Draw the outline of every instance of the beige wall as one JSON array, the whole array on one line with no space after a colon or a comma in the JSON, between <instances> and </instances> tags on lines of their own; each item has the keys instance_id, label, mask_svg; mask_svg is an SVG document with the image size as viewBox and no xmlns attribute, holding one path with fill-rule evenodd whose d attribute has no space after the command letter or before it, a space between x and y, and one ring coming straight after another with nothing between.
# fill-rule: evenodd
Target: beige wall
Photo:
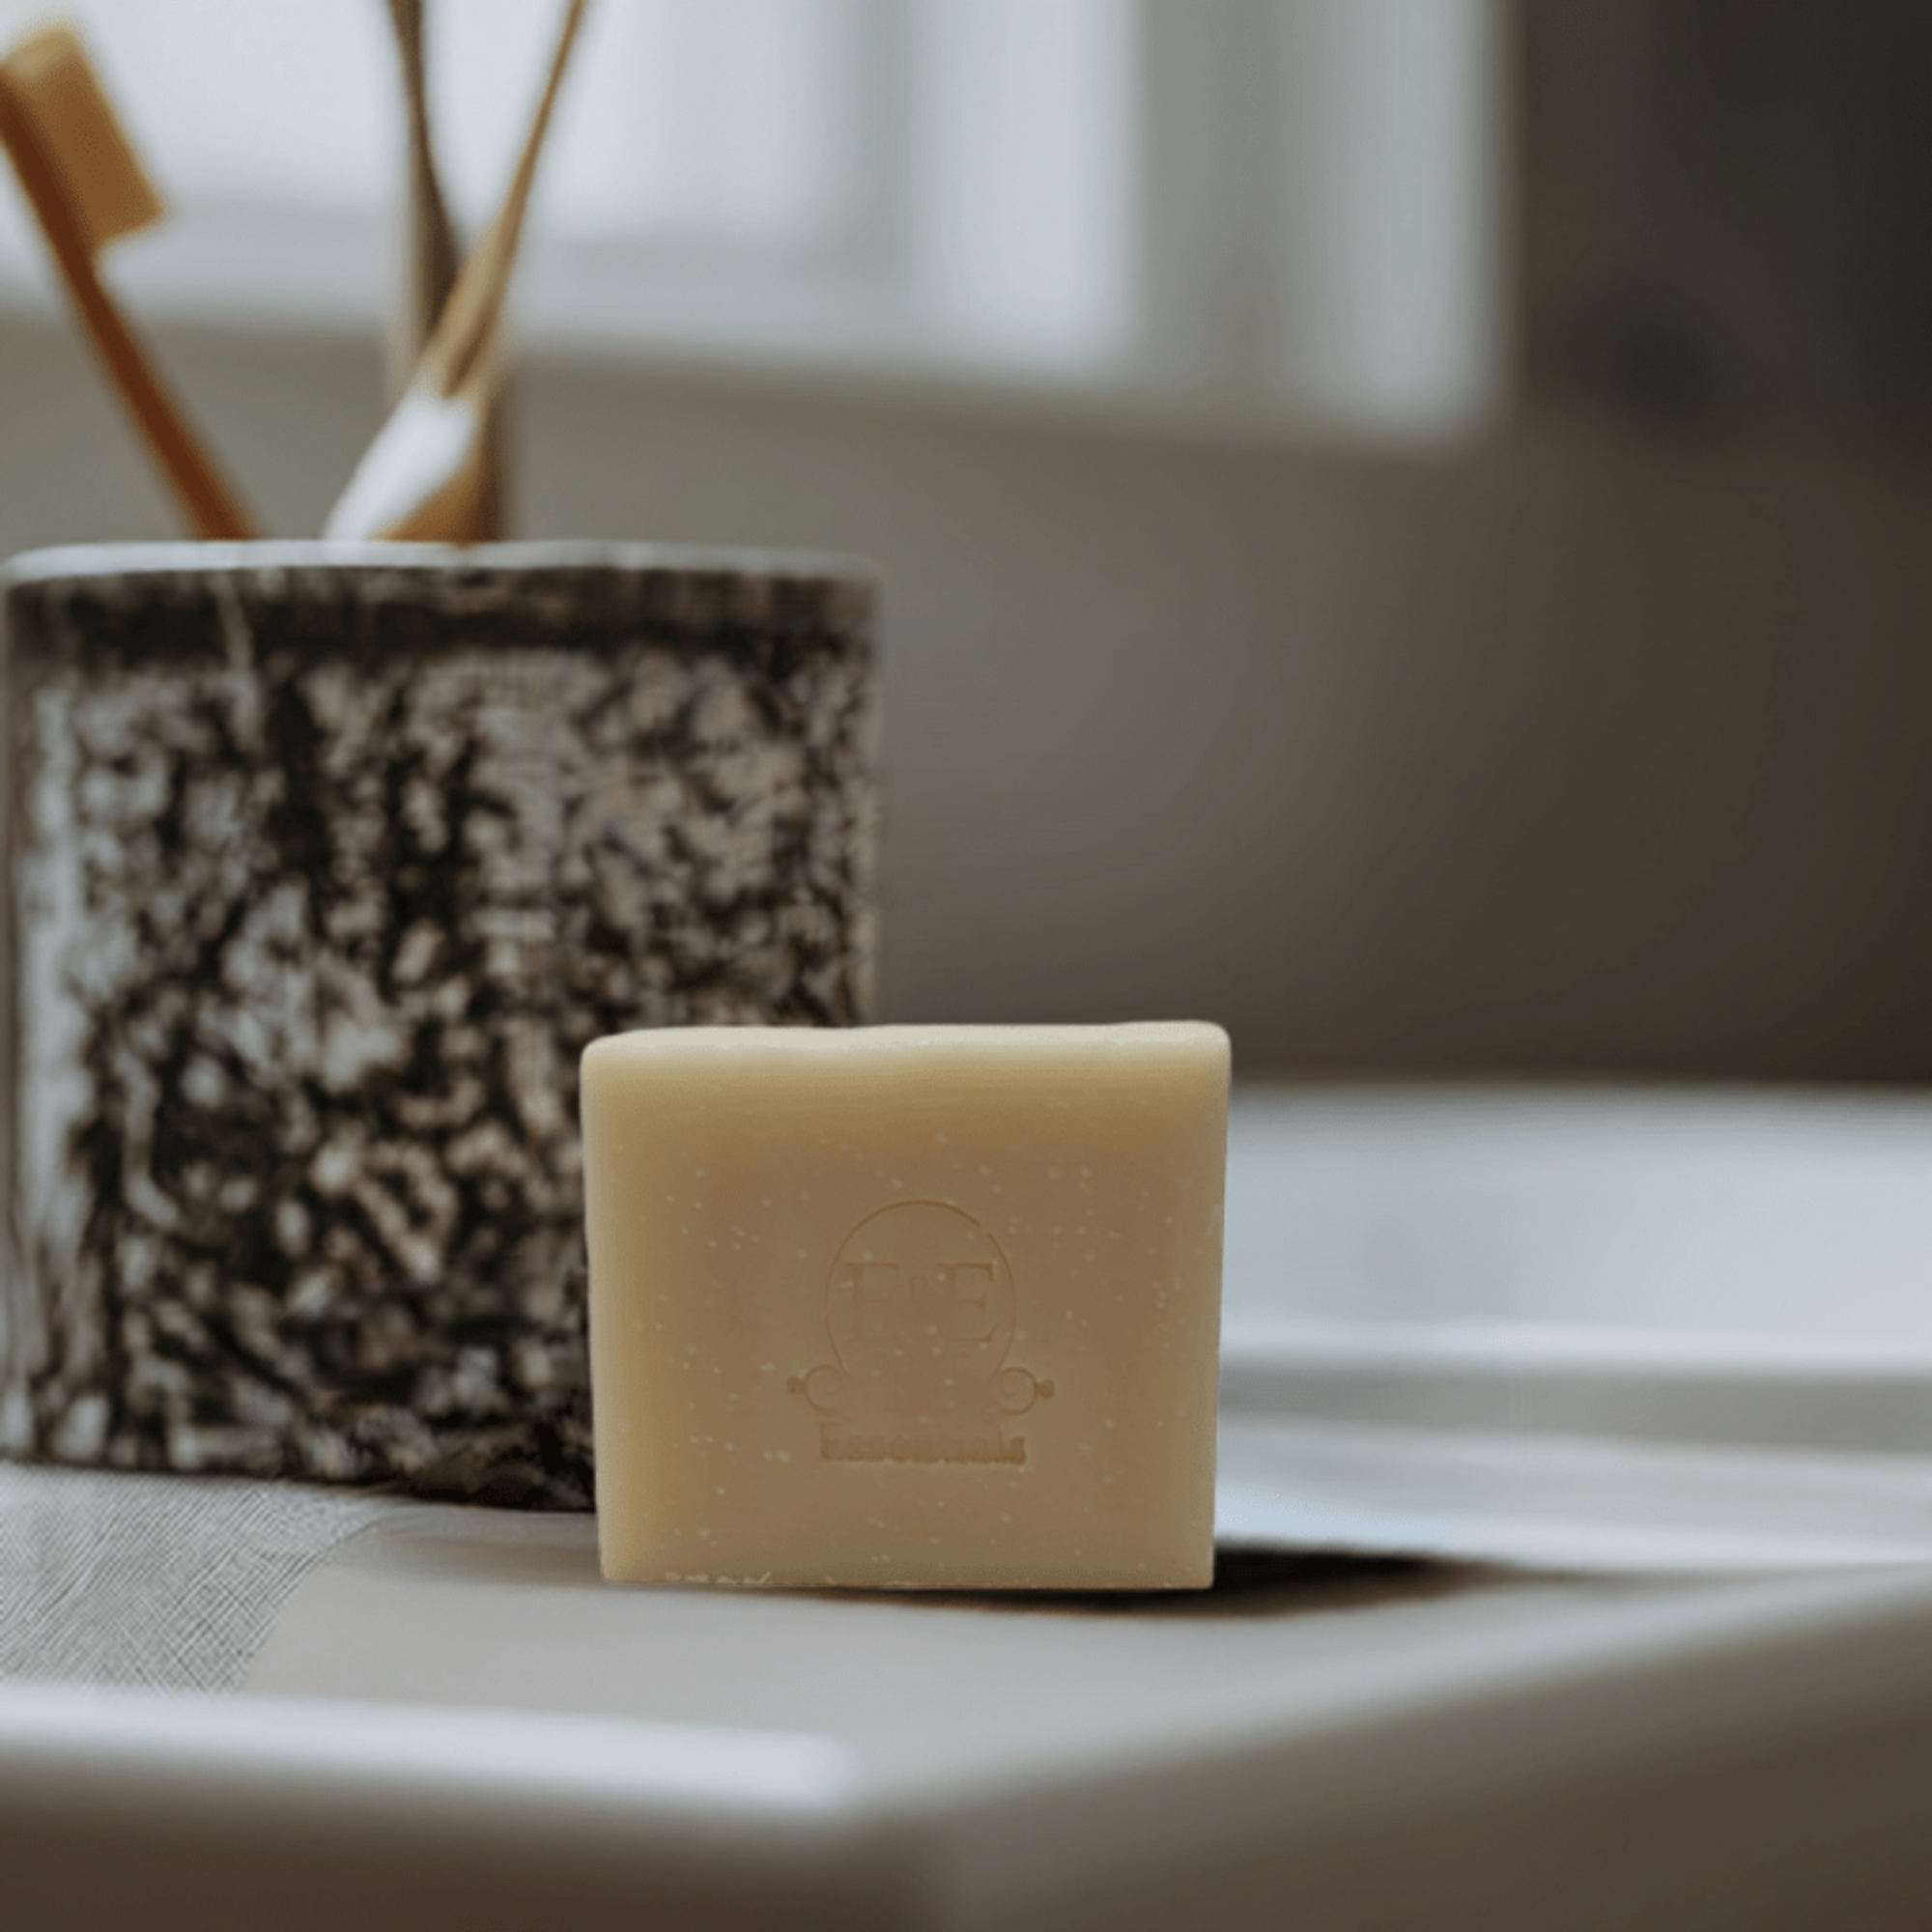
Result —
<instances>
[{"instance_id":1,"label":"beige wall","mask_svg":"<svg viewBox=\"0 0 1932 1932\"><path fill-rule=\"evenodd\" d=\"M1876 1079L1932 1079L1932 468L1857 448L1773 442L1630 443L1584 425L1522 425L1482 446L1432 454L1246 447L998 410L546 363L521 386L523 532L824 546L873 555L890 575L887 1009L908 1019L1202 1014L1230 1025L1245 1069L1571 1069ZM277 531L312 531L379 415L374 348L174 334L167 359ZM80 355L46 324L0 323L0 554L45 541L170 534L168 516Z\"/></svg>"}]
</instances>

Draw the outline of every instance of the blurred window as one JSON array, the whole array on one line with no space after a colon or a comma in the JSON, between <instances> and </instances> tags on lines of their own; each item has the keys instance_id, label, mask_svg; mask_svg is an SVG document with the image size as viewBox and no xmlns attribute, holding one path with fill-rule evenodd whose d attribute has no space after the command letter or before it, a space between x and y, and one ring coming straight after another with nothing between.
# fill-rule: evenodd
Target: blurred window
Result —
<instances>
[{"instance_id":1,"label":"blurred window","mask_svg":"<svg viewBox=\"0 0 1932 1932\"><path fill-rule=\"evenodd\" d=\"M1498 370L1493 0L593 0L539 185L517 307L525 339L617 352L833 365L1085 389L1183 413L1404 429L1457 425L1491 401ZM383 0L72 0L76 16L176 218L118 248L112 274L143 314L361 328L383 311L397 247L403 114ZM433 121L452 203L473 231L505 182L560 14L538 0L429 0ZM50 282L14 194L0 196L0 302L53 302ZM44 11L32 0L0 0L0 36L11 39Z\"/></svg>"}]
</instances>

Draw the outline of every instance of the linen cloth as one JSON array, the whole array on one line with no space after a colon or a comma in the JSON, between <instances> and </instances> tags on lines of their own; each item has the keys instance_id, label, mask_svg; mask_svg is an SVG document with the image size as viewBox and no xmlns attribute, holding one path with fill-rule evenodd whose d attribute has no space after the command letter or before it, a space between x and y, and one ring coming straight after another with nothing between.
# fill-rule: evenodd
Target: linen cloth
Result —
<instances>
[{"instance_id":1,"label":"linen cloth","mask_svg":"<svg viewBox=\"0 0 1932 1932\"><path fill-rule=\"evenodd\" d=\"M372 1496L265 1483L0 1463L0 1676L202 1691L236 1689L287 1599L311 1568L391 1505Z\"/></svg>"}]
</instances>

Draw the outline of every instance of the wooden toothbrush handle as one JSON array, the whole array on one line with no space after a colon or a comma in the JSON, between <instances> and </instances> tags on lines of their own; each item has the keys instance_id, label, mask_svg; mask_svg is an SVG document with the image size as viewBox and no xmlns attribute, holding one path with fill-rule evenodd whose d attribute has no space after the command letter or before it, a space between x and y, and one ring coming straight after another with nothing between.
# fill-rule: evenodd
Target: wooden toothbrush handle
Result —
<instances>
[{"instance_id":1,"label":"wooden toothbrush handle","mask_svg":"<svg viewBox=\"0 0 1932 1932\"><path fill-rule=\"evenodd\" d=\"M567 0L565 14L537 107L501 207L467 257L422 358L419 373L427 373L438 393L451 397L467 384L473 365L492 352L540 153L587 0Z\"/></svg>"},{"instance_id":2,"label":"wooden toothbrush handle","mask_svg":"<svg viewBox=\"0 0 1932 1932\"><path fill-rule=\"evenodd\" d=\"M99 278L92 254L58 171L46 154L29 116L20 108L5 76L0 74L0 144L6 147L71 297L108 370L164 474L194 535L211 540L247 540L258 534L248 516L193 434L139 341Z\"/></svg>"}]
</instances>

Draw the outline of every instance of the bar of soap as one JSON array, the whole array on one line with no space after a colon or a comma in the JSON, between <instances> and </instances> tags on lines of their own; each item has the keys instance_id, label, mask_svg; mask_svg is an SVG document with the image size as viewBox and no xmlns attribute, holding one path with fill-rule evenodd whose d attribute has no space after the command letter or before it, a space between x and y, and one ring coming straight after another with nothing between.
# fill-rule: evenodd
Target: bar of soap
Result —
<instances>
[{"instance_id":1,"label":"bar of soap","mask_svg":"<svg viewBox=\"0 0 1932 1932\"><path fill-rule=\"evenodd\" d=\"M1230 1053L1227 1036L1211 1024L1155 1023L1091 1027L699 1028L640 1031L595 1041L582 1058L596 1492L603 1571L611 1580L749 1585L1098 1590L1205 1587L1211 1579L1222 1221Z\"/></svg>"}]
</instances>

